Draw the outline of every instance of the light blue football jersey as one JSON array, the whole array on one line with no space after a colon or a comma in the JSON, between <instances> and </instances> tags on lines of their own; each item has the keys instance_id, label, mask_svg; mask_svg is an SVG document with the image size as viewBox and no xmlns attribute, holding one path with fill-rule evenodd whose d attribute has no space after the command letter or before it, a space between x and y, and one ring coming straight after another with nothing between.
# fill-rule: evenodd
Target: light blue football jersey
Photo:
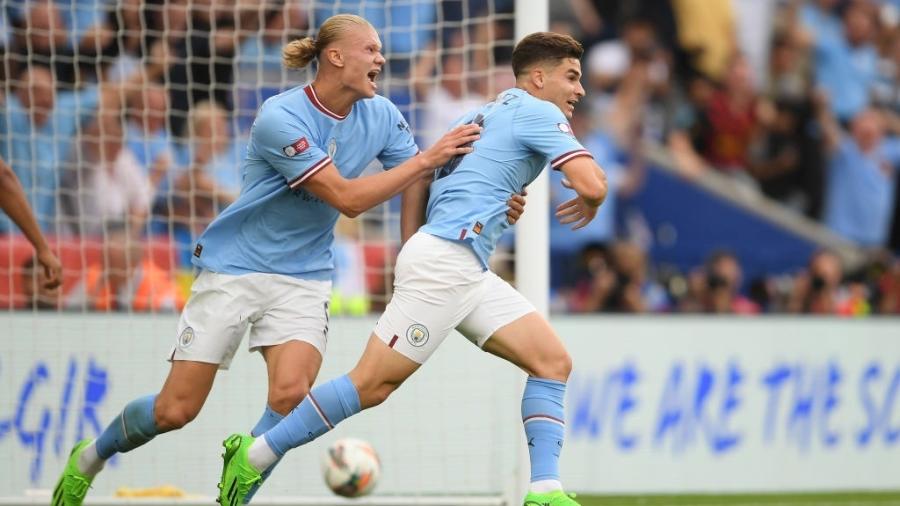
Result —
<instances>
[{"instance_id":1,"label":"light blue football jersey","mask_svg":"<svg viewBox=\"0 0 900 506\"><path fill-rule=\"evenodd\" d=\"M519 192L536 178L548 163L554 169L558 169L566 162L578 156L592 156L573 135L569 123L560 109L553 103L536 98L519 88L512 88L499 94L496 100L460 118L456 125L474 122L483 126L480 139L474 143L474 152L456 158L435 172L435 180L431 183L426 223L420 230L439 237L469 244L487 270L488 260L504 230L509 227L506 216L510 194Z\"/></svg>"},{"instance_id":2,"label":"light blue football jersey","mask_svg":"<svg viewBox=\"0 0 900 506\"><path fill-rule=\"evenodd\" d=\"M345 178L355 178L377 157L386 168L397 166L416 154L418 150L406 120L389 100L380 96L356 102L347 116L340 116L323 106L311 85L292 89L270 98L261 106L251 130L250 139L241 172L242 185L239 197L212 222L198 240L192 260L196 266L216 272L229 274L262 273L282 274L304 279L328 280L333 276L333 230L340 213L334 208L303 188L303 184L332 161Z\"/></svg>"}]
</instances>

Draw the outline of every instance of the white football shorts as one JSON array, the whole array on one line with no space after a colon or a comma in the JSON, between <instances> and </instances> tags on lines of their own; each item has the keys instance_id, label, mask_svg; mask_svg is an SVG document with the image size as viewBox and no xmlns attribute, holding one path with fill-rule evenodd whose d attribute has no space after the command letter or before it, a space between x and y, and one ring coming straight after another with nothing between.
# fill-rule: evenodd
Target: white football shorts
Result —
<instances>
[{"instance_id":1,"label":"white football shorts","mask_svg":"<svg viewBox=\"0 0 900 506\"><path fill-rule=\"evenodd\" d=\"M473 251L467 245L437 237L423 232L418 232L406 242L397 259L393 297L375 327L374 333L391 347L417 363L424 363L454 328L480 348L500 328L534 311L534 306L508 283L489 270L485 270Z\"/></svg>"},{"instance_id":2,"label":"white football shorts","mask_svg":"<svg viewBox=\"0 0 900 506\"><path fill-rule=\"evenodd\" d=\"M331 294L331 281L304 280L284 275L263 273L236 275L222 274L203 270L193 282L191 293L178 324L176 341L168 357L169 361L184 360L218 364L220 369L227 369L249 327L249 351L255 351L261 347L281 344L293 340L308 342L324 355L327 341L328 319L328 305Z\"/></svg>"}]
</instances>

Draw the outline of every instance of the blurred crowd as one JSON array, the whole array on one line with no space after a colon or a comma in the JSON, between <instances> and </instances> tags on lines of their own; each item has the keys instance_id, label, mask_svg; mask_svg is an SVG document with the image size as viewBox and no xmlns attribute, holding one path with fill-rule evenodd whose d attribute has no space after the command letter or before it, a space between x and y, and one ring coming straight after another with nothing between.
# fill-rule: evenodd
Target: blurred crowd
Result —
<instances>
[{"instance_id":1,"label":"blurred crowd","mask_svg":"<svg viewBox=\"0 0 900 506\"><path fill-rule=\"evenodd\" d=\"M587 91L571 127L609 175L612 191L594 224L575 234L555 224L551 230L553 308L565 312L655 312L871 314L900 312L900 208L896 197L900 177L900 0L551 0L551 30L572 34L585 44L584 84ZM256 108L266 97L307 80L308 74L283 71L280 54L283 43L308 34L329 15L348 11L363 15L380 31L389 61L380 86L410 119L421 145L429 145L461 112L481 104L515 83L508 64L514 42L513 0L386 1L236 0L0 0L0 112L0 154L18 174L46 234L78 251L62 257L73 277L60 291L41 293L33 258L2 246L13 228L0 217L0 272L10 276L6 306L112 310L163 311L180 309L189 293L191 248L200 231L240 192L240 163ZM744 280L740 261L727 250L715 251L691 272L651 262L647 244L624 225L618 204L640 189L648 168L646 145L664 145L680 175L698 180L715 171L735 185L766 196L870 252L867 265L847 271L838 256L823 248L800 271ZM390 290L390 267L396 246L395 203L358 221L341 224L336 251L335 313L361 314L379 307ZM553 202L569 198L553 173Z\"/></svg>"},{"instance_id":2,"label":"blurred crowd","mask_svg":"<svg viewBox=\"0 0 900 506\"><path fill-rule=\"evenodd\" d=\"M897 199L900 163L900 2L891 0L638 0L625 2L575 0L552 3L553 30L571 32L587 45L584 60L588 107L581 107L572 126L608 173L614 194L586 234L570 233L558 227L552 231L554 308L575 312L807 313L841 315L896 314L900 276L900 206ZM647 241L617 213L618 204L639 189L647 173L647 145L666 146L676 173L688 180L710 178L713 173L738 190L768 197L780 207L827 228L839 243L845 241L859 247L868 261L848 268L828 246L797 262L796 272L780 272L745 280L738 256L726 249L710 251L702 264L687 270L648 261ZM555 203L569 198L554 181Z\"/></svg>"}]
</instances>

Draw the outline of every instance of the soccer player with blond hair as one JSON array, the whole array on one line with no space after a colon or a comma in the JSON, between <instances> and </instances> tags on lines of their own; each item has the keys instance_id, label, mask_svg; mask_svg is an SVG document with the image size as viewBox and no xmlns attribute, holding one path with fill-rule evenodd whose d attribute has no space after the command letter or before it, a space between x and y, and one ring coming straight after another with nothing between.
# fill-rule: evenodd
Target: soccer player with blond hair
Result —
<instances>
[{"instance_id":1,"label":"soccer player with blond hair","mask_svg":"<svg viewBox=\"0 0 900 506\"><path fill-rule=\"evenodd\" d=\"M333 264L332 249L334 226L340 214L353 217L395 196L454 157L471 153L470 143L479 138L480 126L466 124L452 130L421 154L402 115L388 99L376 95L376 79L385 63L379 35L364 18L347 14L331 17L322 24L317 37L294 41L283 47L284 66L298 70L317 58L319 67L313 81L268 99L257 112L242 170L242 188L239 197L209 225L194 248L193 262L200 270L178 324L177 337L168 358L172 365L161 392L131 400L96 440L84 440L75 445L53 495L52 505L80 506L93 479L110 457L143 446L159 434L179 429L195 418L203 406L219 369L227 369L248 327L250 351L260 351L267 364L268 403L252 434L261 435L286 415L306 396L318 373L325 350ZM360 178L361 172L376 158L388 170ZM510 200L509 219L515 221L521 211L522 200Z\"/></svg>"}]
</instances>

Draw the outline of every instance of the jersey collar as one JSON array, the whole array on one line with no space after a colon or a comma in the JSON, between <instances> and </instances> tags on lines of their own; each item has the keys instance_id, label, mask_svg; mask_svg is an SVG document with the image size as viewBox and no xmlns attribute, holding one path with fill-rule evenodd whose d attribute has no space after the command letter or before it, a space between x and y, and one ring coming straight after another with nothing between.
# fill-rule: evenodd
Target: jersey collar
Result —
<instances>
[{"instance_id":1,"label":"jersey collar","mask_svg":"<svg viewBox=\"0 0 900 506\"><path fill-rule=\"evenodd\" d=\"M348 115L340 115L330 110L321 103L311 83L304 88L305 93L312 104L322 113L329 117L340 121L345 119Z\"/></svg>"}]
</instances>

